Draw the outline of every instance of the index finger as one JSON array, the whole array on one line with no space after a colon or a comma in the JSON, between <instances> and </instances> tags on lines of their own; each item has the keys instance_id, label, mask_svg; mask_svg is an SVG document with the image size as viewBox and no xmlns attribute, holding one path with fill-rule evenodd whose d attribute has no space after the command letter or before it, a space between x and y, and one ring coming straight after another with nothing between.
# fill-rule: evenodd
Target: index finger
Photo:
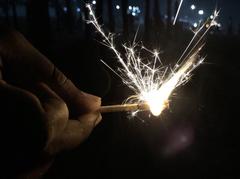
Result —
<instances>
[{"instance_id":1,"label":"index finger","mask_svg":"<svg viewBox=\"0 0 240 179\"><path fill-rule=\"evenodd\" d=\"M62 97L69 106L73 113L77 115L79 114L91 112L96 111L100 108L101 102L101 98L98 97L84 92L80 90L74 85L72 81L67 78L62 72L55 67L52 77L51 77L47 79L47 83L54 89L56 93Z\"/></svg>"},{"instance_id":2,"label":"index finger","mask_svg":"<svg viewBox=\"0 0 240 179\"><path fill-rule=\"evenodd\" d=\"M0 55L2 54L4 57L4 67L8 68L10 72L15 74L10 74L11 78L13 75L15 79L11 81L18 82L24 82L28 84L40 82L44 82L48 84L67 104L70 110L70 112L76 115L89 112L98 110L101 102L100 98L83 92L78 89L73 83L42 54L35 48L25 39L23 35L18 32L10 30L9 32L5 32L5 35L2 35L0 42Z\"/></svg>"}]
</instances>

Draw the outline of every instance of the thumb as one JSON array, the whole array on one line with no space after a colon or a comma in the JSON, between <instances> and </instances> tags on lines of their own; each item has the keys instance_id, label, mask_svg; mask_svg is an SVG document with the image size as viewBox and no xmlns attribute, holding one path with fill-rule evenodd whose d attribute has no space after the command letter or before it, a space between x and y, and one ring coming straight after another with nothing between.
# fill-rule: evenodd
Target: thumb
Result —
<instances>
[{"instance_id":1,"label":"thumb","mask_svg":"<svg viewBox=\"0 0 240 179\"><path fill-rule=\"evenodd\" d=\"M49 144L46 150L49 154L54 154L64 150L72 149L80 145L91 133L96 124L102 119L101 115L98 113L89 113L91 114L87 114L83 115L76 120L69 120L67 125L62 134L57 137L53 142Z\"/></svg>"},{"instance_id":2,"label":"thumb","mask_svg":"<svg viewBox=\"0 0 240 179\"><path fill-rule=\"evenodd\" d=\"M92 95L87 94L81 91L69 80L66 77L63 73L54 66L54 64L49 61L47 57L42 54L27 41L22 34L13 30L9 29L0 29L0 55L2 55L2 59L7 72L6 76L10 78L11 81L17 84L32 84L40 81L45 83L55 91L67 104L73 116L77 116L80 114L95 111L99 109L100 103L100 98ZM31 74L31 78L29 78L29 74ZM28 67L31 66L31 68Z\"/></svg>"},{"instance_id":3,"label":"thumb","mask_svg":"<svg viewBox=\"0 0 240 179\"><path fill-rule=\"evenodd\" d=\"M68 120L69 114L69 112L67 106L63 100L52 90L45 84L43 83L39 83L34 91L34 93L38 98L39 99L44 110L44 115L47 121L47 126L49 130L49 142L52 140L62 132L66 126Z\"/></svg>"}]
</instances>

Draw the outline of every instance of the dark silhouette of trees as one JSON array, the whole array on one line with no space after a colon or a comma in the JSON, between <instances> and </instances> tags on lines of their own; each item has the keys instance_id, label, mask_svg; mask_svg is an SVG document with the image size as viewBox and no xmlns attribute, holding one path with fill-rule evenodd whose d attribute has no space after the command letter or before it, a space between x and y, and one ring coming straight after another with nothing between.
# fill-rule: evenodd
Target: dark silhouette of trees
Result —
<instances>
[{"instance_id":1,"label":"dark silhouette of trees","mask_svg":"<svg viewBox=\"0 0 240 179\"><path fill-rule=\"evenodd\" d=\"M89 14L88 10L85 5L86 4L88 3L88 0L84 0L83 3L84 1L84 9L83 7L84 11L84 15L86 21L87 20L89 19ZM90 25L89 25L85 23L85 39L89 39L90 35Z\"/></svg>"},{"instance_id":2,"label":"dark silhouette of trees","mask_svg":"<svg viewBox=\"0 0 240 179\"><path fill-rule=\"evenodd\" d=\"M72 4L72 0L65 0L65 4L67 9L66 18L66 22L67 28L69 32L73 32L74 24L74 17Z\"/></svg>"},{"instance_id":3,"label":"dark silhouette of trees","mask_svg":"<svg viewBox=\"0 0 240 179\"><path fill-rule=\"evenodd\" d=\"M179 2L180 1L176 0L174 4L174 18L176 16L179 5Z\"/></svg>"},{"instance_id":4,"label":"dark silhouette of trees","mask_svg":"<svg viewBox=\"0 0 240 179\"><path fill-rule=\"evenodd\" d=\"M17 27L18 29L18 22L17 15L16 4L16 0L12 0L10 1L11 5L13 14L13 23L16 29Z\"/></svg>"},{"instance_id":5,"label":"dark silhouette of trees","mask_svg":"<svg viewBox=\"0 0 240 179\"><path fill-rule=\"evenodd\" d=\"M178 38L178 34L179 34L181 30L181 26L178 22L178 17L176 20L175 26L174 24L172 31L173 29L173 36L175 39L176 41ZM178 0L175 0L174 7L174 17L176 17L179 6L180 5Z\"/></svg>"},{"instance_id":6,"label":"dark silhouette of trees","mask_svg":"<svg viewBox=\"0 0 240 179\"><path fill-rule=\"evenodd\" d=\"M228 20L228 34L231 35L233 34L233 18L230 16Z\"/></svg>"},{"instance_id":7,"label":"dark silhouette of trees","mask_svg":"<svg viewBox=\"0 0 240 179\"><path fill-rule=\"evenodd\" d=\"M98 0L96 6L96 15L98 19L98 22L101 24L103 24L103 0Z\"/></svg>"},{"instance_id":8,"label":"dark silhouette of trees","mask_svg":"<svg viewBox=\"0 0 240 179\"><path fill-rule=\"evenodd\" d=\"M159 34L160 32L161 34L163 27L164 29L164 25L163 22L161 18L160 8L159 4L159 0L154 0L153 14L154 16L155 28Z\"/></svg>"},{"instance_id":9,"label":"dark silhouette of trees","mask_svg":"<svg viewBox=\"0 0 240 179\"><path fill-rule=\"evenodd\" d=\"M56 24L57 30L60 30L61 26L61 6L59 0L54 0L54 3L53 1L56 13Z\"/></svg>"},{"instance_id":10,"label":"dark silhouette of trees","mask_svg":"<svg viewBox=\"0 0 240 179\"><path fill-rule=\"evenodd\" d=\"M128 0L122 0L121 3L122 1L121 5L122 3L122 12L123 26L123 33L125 37L128 37L129 31L129 24L127 11L128 9Z\"/></svg>"},{"instance_id":11,"label":"dark silhouette of trees","mask_svg":"<svg viewBox=\"0 0 240 179\"><path fill-rule=\"evenodd\" d=\"M115 30L115 19L113 13L113 0L108 0L108 9L109 23L109 28L111 32L114 32Z\"/></svg>"},{"instance_id":12,"label":"dark silhouette of trees","mask_svg":"<svg viewBox=\"0 0 240 179\"><path fill-rule=\"evenodd\" d=\"M5 16L5 23L9 25L11 24L11 20L13 20L13 24L15 27L16 29L18 26L17 16L16 5L16 0L2 0L4 1L0 1L0 7L1 7L3 12ZM10 17L9 12L12 10L13 19L10 19Z\"/></svg>"},{"instance_id":13,"label":"dark silhouette of trees","mask_svg":"<svg viewBox=\"0 0 240 179\"><path fill-rule=\"evenodd\" d=\"M172 24L172 0L167 0L167 17L168 15L167 22L167 30L170 35Z\"/></svg>"},{"instance_id":14,"label":"dark silhouette of trees","mask_svg":"<svg viewBox=\"0 0 240 179\"><path fill-rule=\"evenodd\" d=\"M161 20L160 14L159 1L160 0L154 0L154 4L153 9L154 20L158 22L159 21Z\"/></svg>"},{"instance_id":15,"label":"dark silhouette of trees","mask_svg":"<svg viewBox=\"0 0 240 179\"><path fill-rule=\"evenodd\" d=\"M3 12L5 16L5 23L8 24L9 24L9 5L8 0L4 0L0 2L0 4L2 8Z\"/></svg>"},{"instance_id":16,"label":"dark silhouette of trees","mask_svg":"<svg viewBox=\"0 0 240 179\"><path fill-rule=\"evenodd\" d=\"M48 10L49 0L43 0L39 1L33 0L27 0L27 19L28 31L28 35L33 44L38 48L42 50L47 50L51 35L50 34L50 23L49 14Z\"/></svg>"},{"instance_id":17,"label":"dark silhouette of trees","mask_svg":"<svg viewBox=\"0 0 240 179\"><path fill-rule=\"evenodd\" d=\"M144 21L145 39L148 40L149 40L150 28L150 2L149 0L145 0L145 17Z\"/></svg>"}]
</instances>

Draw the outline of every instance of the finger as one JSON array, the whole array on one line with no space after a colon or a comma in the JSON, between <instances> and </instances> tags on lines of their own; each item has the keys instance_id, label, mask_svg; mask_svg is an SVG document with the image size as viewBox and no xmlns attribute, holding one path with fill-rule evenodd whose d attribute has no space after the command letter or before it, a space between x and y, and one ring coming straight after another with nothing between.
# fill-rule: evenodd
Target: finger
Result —
<instances>
[{"instance_id":1,"label":"finger","mask_svg":"<svg viewBox=\"0 0 240 179\"><path fill-rule=\"evenodd\" d=\"M42 81L46 83L66 102L74 116L92 111L97 111L99 107L100 101L101 101L99 97L93 96L80 91L71 81L67 79L65 75L59 70L43 55L36 49L19 33L15 31L8 30L0 30L1 31L5 31L0 33L0 54L3 58L6 70L6 71L11 73L11 75L5 75L14 79L7 79L13 83L20 83L31 84L35 82ZM29 78L29 74L31 74L31 78ZM31 66L31 68L28 67Z\"/></svg>"},{"instance_id":2,"label":"finger","mask_svg":"<svg viewBox=\"0 0 240 179\"><path fill-rule=\"evenodd\" d=\"M63 130L66 126L68 118L68 110L66 104L49 88L43 84L39 84L37 90L38 92L34 94L30 92L23 89L18 88L4 82L5 81L0 81L0 93L1 105L4 106L0 108L0 110L8 109L4 111L6 115L5 119L9 118L11 120L17 118L26 120L20 125L24 128L24 125L30 129L24 130L24 134L31 136L32 131L37 125L44 130L43 134L39 133L39 135L45 136L45 142L44 146L51 142L57 136L62 133ZM12 121L12 124L18 124L19 119L15 121ZM38 141L38 138L32 140ZM13 130L13 135L15 132ZM35 132L39 130L33 131Z\"/></svg>"},{"instance_id":3,"label":"finger","mask_svg":"<svg viewBox=\"0 0 240 179\"><path fill-rule=\"evenodd\" d=\"M48 80L48 84L65 100L69 106L72 111L72 113L76 116L80 114L85 113L96 111L98 110L101 103L101 99L98 97L84 92L79 90L72 82L72 81L67 78L62 72L55 67L53 73L51 80Z\"/></svg>"},{"instance_id":4,"label":"finger","mask_svg":"<svg viewBox=\"0 0 240 179\"><path fill-rule=\"evenodd\" d=\"M47 129L42 106L36 96L31 93L27 91L13 86L8 84L3 81L0 81L0 100L1 128L1 141L5 144L2 146L8 146L9 150L18 148L18 153L25 152L31 154L38 151L42 150L46 145L48 140L49 132Z\"/></svg>"},{"instance_id":5,"label":"finger","mask_svg":"<svg viewBox=\"0 0 240 179\"><path fill-rule=\"evenodd\" d=\"M48 78L51 74L53 67L50 61L29 43L23 36L23 35L16 31L10 29L4 28L0 28L0 54L2 58L4 65L6 77L10 78L12 84L19 83L19 84L23 83L40 81L43 79ZM28 75L31 74L31 77Z\"/></svg>"},{"instance_id":6,"label":"finger","mask_svg":"<svg viewBox=\"0 0 240 179\"><path fill-rule=\"evenodd\" d=\"M77 120L69 120L67 125L65 129L62 134L58 137L51 143L49 145L45 150L51 154L57 153L63 150L73 149L74 148L78 146L88 137L95 126L97 121L100 121L101 119L101 115L97 113L90 113L92 114L87 114L82 116Z\"/></svg>"},{"instance_id":7,"label":"finger","mask_svg":"<svg viewBox=\"0 0 240 179\"><path fill-rule=\"evenodd\" d=\"M44 114L47 119L48 128L51 132L49 142L51 142L57 136L62 133L62 132L66 126L69 116L69 112L66 103L52 90L45 84L43 83L39 83L36 88L35 93L34 91L35 94L39 99L43 108L44 108Z\"/></svg>"}]
</instances>

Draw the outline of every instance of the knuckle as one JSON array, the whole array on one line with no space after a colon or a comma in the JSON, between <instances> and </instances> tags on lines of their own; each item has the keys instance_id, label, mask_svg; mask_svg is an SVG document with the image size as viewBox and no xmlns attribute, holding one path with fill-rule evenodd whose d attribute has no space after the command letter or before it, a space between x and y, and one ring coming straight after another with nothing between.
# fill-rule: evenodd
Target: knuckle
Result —
<instances>
[{"instance_id":1,"label":"knuckle","mask_svg":"<svg viewBox=\"0 0 240 179\"><path fill-rule=\"evenodd\" d=\"M60 86L64 86L68 81L68 79L55 65L53 68L52 78L53 80L56 84L56 85Z\"/></svg>"},{"instance_id":2,"label":"knuckle","mask_svg":"<svg viewBox=\"0 0 240 179\"><path fill-rule=\"evenodd\" d=\"M60 100L56 100L58 101L57 104L57 109L61 116L64 116L62 117L67 118L69 114L69 111L67 105L63 100L59 99Z\"/></svg>"}]
</instances>

